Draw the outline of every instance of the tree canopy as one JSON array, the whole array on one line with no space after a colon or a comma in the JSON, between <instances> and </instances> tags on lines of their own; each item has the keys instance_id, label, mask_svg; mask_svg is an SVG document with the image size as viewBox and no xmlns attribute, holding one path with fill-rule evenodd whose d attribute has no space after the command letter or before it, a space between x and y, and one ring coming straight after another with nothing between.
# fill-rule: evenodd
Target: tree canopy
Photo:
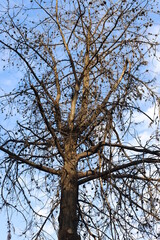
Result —
<instances>
[{"instance_id":1,"label":"tree canopy","mask_svg":"<svg viewBox=\"0 0 160 240\"><path fill-rule=\"evenodd\" d=\"M80 0L50 0L46 1L40 0L20 1L3 0L0 4L0 40L1 58L4 63L4 69L9 68L21 74L20 79L15 79L15 87L10 93L5 89L0 91L0 104L1 114L11 121L8 127L2 122L0 128L0 171L1 183L0 209L7 209L8 215L8 240L12 236L12 224L11 215L16 212L25 223L23 230L20 234L22 239L56 239L66 239L70 240L79 239L157 239L160 219L159 207L160 201L159 197L160 189L159 183L160 159L159 130L159 118L155 111L154 116L150 116L146 110L146 106L158 107L160 103L158 83L157 79L151 74L150 63L153 58L158 58L158 34L153 32L159 13L159 0L136 0L109 0L105 1L99 0L88 1ZM143 130L142 117L148 119L148 126L157 125L157 129L142 141L139 135Z\"/></svg>"}]
</instances>

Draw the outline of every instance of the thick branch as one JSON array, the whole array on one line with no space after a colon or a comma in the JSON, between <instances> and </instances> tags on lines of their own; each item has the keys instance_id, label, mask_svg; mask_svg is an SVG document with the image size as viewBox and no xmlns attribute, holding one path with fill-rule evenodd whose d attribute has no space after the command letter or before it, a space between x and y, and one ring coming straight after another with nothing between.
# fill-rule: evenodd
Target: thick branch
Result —
<instances>
[{"instance_id":1,"label":"thick branch","mask_svg":"<svg viewBox=\"0 0 160 240\"><path fill-rule=\"evenodd\" d=\"M84 122L86 118L87 114L88 103L89 97L89 65L88 67L89 59L90 42L90 25L87 30L88 32L86 40L86 47L85 60L85 64L84 68L86 69L84 73L83 84L83 91L82 102L81 107L80 116L82 116L81 122ZM85 67L88 66L87 68Z\"/></svg>"},{"instance_id":2,"label":"thick branch","mask_svg":"<svg viewBox=\"0 0 160 240\"><path fill-rule=\"evenodd\" d=\"M64 158L64 154L61 147L57 137L51 125L48 121L45 115L44 110L41 104L40 99L40 98L37 91L33 85L31 85L31 87L33 90L35 94L38 106L43 119L44 119L44 121L48 129L52 136L55 141L55 144L61 156Z\"/></svg>"},{"instance_id":3,"label":"thick branch","mask_svg":"<svg viewBox=\"0 0 160 240\"><path fill-rule=\"evenodd\" d=\"M77 158L79 158L79 159L87 157L92 155L98 152L99 149L104 146L115 147L122 149L131 150L129 151L139 152L147 154L151 154L153 155L160 156L160 151L150 150L144 147L145 148L140 147L136 147L124 145L113 143L109 143L99 142L98 144L92 147L86 151L79 154L78 154Z\"/></svg>"},{"instance_id":4,"label":"thick branch","mask_svg":"<svg viewBox=\"0 0 160 240\"><path fill-rule=\"evenodd\" d=\"M83 132L83 128L86 128L89 124L90 126L90 123L94 122L98 115L102 112L106 105L108 101L112 94L113 93L117 90L117 88L122 80L127 68L128 63L128 59L127 59L124 66L121 76L119 78L112 87L108 94L107 95L104 99L101 105L98 105L95 111L94 112L94 113L88 121L86 121L85 125L83 122L82 125L79 127L81 127Z\"/></svg>"},{"instance_id":5,"label":"thick branch","mask_svg":"<svg viewBox=\"0 0 160 240\"><path fill-rule=\"evenodd\" d=\"M151 182L152 181L156 182L160 182L160 179L156 178L155 179L150 177L144 176L143 177L141 176L130 174L113 174L110 176L107 177L116 178L114 179L118 178L122 179L123 178L129 179L129 178L137 180L146 181ZM105 179L105 178L106 177L102 178Z\"/></svg>"},{"instance_id":6,"label":"thick branch","mask_svg":"<svg viewBox=\"0 0 160 240\"><path fill-rule=\"evenodd\" d=\"M79 172L78 177L79 178L84 178L80 180L78 182L79 186L80 185L92 180L102 177L100 178L107 178L107 175L109 175L114 172L118 172L116 171L127 169L129 167L136 166L140 164L149 163L151 164L160 163L160 159L147 158L145 159L135 161L120 165L121 166L116 166L108 170L101 172L92 171L88 171L84 173L85 172Z\"/></svg>"},{"instance_id":7,"label":"thick branch","mask_svg":"<svg viewBox=\"0 0 160 240\"><path fill-rule=\"evenodd\" d=\"M67 44L62 30L59 22L58 15L58 0L56 0L56 19L59 30L63 41L64 46L67 52L70 62L73 72L76 84L75 87L75 91L72 101L71 105L71 109L69 119L69 125L71 129L73 126L73 122L75 114L76 104L78 96L78 92L80 87L80 85L76 72L75 66L71 53Z\"/></svg>"},{"instance_id":8,"label":"thick branch","mask_svg":"<svg viewBox=\"0 0 160 240\"><path fill-rule=\"evenodd\" d=\"M60 175L61 173L61 171L59 170L55 170L55 169L44 166L41 164L37 164L29 160L23 158L19 156L14 153L13 153L7 149L3 148L5 147L0 146L0 150L5 153L8 154L10 158L20 162L28 165L31 166L31 167L42 171L45 172L57 175Z\"/></svg>"}]
</instances>

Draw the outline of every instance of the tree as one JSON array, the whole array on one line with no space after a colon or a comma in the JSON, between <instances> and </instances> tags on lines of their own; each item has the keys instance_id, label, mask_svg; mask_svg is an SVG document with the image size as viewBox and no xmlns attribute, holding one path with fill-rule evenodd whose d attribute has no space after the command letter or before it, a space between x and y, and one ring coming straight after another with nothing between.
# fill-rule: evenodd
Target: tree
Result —
<instances>
[{"instance_id":1,"label":"tree","mask_svg":"<svg viewBox=\"0 0 160 240\"><path fill-rule=\"evenodd\" d=\"M147 62L156 52L158 45L155 35L151 32L155 17L158 12L158 1L138 0L100 1L67 0L45 1L41 0L21 1L13 1L9 0L1 2L0 31L0 42L1 52L5 52L3 59L6 65L12 66L23 74L16 87L11 93L1 94L1 109L11 120L16 118L16 123L6 127L1 124L0 149L4 154L1 158L1 208L6 208L8 212L17 212L22 215L26 223L22 238L33 239L53 239L45 227L50 222L57 232L57 225L59 221L58 239L133 239L136 232L147 239L151 239L156 233L155 227L160 219L158 208L160 149L158 143L158 129L146 142L141 142L136 131L140 119L135 119L135 113L143 114L152 123L158 123L158 119L153 120L145 111L143 104L146 100L152 104L158 104L158 91L154 87L156 80L152 78ZM9 239L11 233L9 228Z\"/></svg>"}]
</instances>

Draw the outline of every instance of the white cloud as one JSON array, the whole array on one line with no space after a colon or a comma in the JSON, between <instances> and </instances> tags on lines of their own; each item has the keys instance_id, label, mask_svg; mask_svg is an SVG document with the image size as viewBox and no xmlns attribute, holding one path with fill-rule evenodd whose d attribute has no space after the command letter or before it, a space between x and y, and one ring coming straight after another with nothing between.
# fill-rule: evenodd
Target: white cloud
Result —
<instances>
[{"instance_id":1,"label":"white cloud","mask_svg":"<svg viewBox=\"0 0 160 240\"><path fill-rule=\"evenodd\" d=\"M145 114L138 112L134 113L134 114L133 118L135 122L141 122L141 123L135 126L132 132L132 138L129 139L129 143L132 145L137 145L137 139L139 139L144 146L148 141L151 141L153 135L155 135L158 125L154 122L151 121L151 119L155 120L157 116L158 117L160 118L159 114L160 109L158 107L152 106L153 107L148 107L145 112ZM159 144L158 142L159 141L154 138L152 141L152 144L154 140L154 143Z\"/></svg>"},{"instance_id":2,"label":"white cloud","mask_svg":"<svg viewBox=\"0 0 160 240\"><path fill-rule=\"evenodd\" d=\"M135 122L137 118L139 122L140 121L144 123L143 126L144 128L142 130L145 128L149 129L148 128L148 125L152 126L150 127L155 127L153 123L153 125L151 125L151 119L154 120L158 115L159 117L160 112L159 114L160 108L159 110L158 106L153 105L153 106L147 108L147 109L144 113L140 112L136 112L133 117L135 120Z\"/></svg>"},{"instance_id":3,"label":"white cloud","mask_svg":"<svg viewBox=\"0 0 160 240\"><path fill-rule=\"evenodd\" d=\"M155 43L155 42L159 44L153 48L155 52L154 53L155 56L151 57L151 56L147 58L148 63L149 61L149 66L151 70L151 72L155 77L160 74L160 26L159 24L155 24L150 28L148 30L148 36L147 36L151 41L151 42Z\"/></svg>"}]
</instances>

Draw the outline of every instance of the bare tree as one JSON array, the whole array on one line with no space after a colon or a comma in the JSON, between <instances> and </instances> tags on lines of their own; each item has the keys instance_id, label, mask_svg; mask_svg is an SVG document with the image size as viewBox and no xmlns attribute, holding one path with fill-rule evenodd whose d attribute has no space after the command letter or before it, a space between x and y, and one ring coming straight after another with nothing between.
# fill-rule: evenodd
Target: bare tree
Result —
<instances>
[{"instance_id":1,"label":"bare tree","mask_svg":"<svg viewBox=\"0 0 160 240\"><path fill-rule=\"evenodd\" d=\"M110 0L106 1L98 0L89 1L79 0L52 0L46 1L40 0L20 1L3 0L0 4L0 51L5 53L4 60L6 65L13 66L15 70L23 73L23 77L17 81L17 87L10 93L1 94L1 109L11 120L16 119L16 123L6 127L1 123L0 149L4 154L1 158L0 164L1 178L1 208L6 208L8 213L18 212L24 218L26 225L21 237L29 239L54 239L46 229L48 225L58 231L57 238L70 240L83 239L135 239L136 232L144 239L150 239L157 234L155 228L160 218L158 206L159 202L159 176L160 148L158 144L158 131L143 143L138 137L137 125L142 119L135 119L135 113L143 114L152 123L158 123L158 119L153 120L144 110L143 103L147 101L153 104L158 103L158 90L154 88L155 80L151 76L147 62L153 53L155 57L158 44L156 37L151 31L155 16L158 12L158 1L139 0ZM9 229L9 238L11 237L11 229Z\"/></svg>"}]
</instances>

